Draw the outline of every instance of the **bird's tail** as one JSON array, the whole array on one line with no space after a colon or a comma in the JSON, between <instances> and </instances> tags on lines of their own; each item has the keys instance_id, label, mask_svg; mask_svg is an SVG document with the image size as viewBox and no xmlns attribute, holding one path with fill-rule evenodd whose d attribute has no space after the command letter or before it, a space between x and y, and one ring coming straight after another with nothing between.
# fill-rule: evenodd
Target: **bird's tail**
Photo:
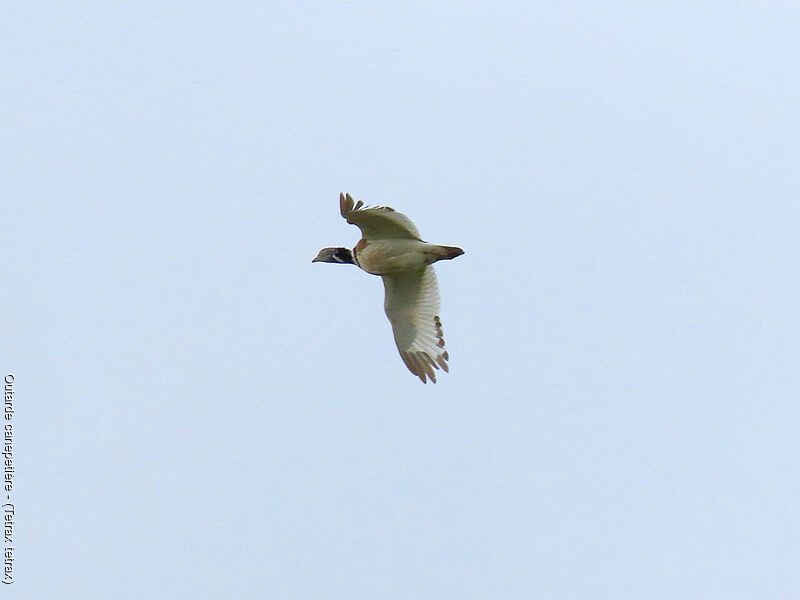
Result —
<instances>
[{"instance_id":1,"label":"bird's tail","mask_svg":"<svg viewBox=\"0 0 800 600\"><path fill-rule=\"evenodd\" d=\"M444 246L438 245L435 252L438 257L438 260L449 260L457 257L464 254L464 250L460 248L456 247L448 246Z\"/></svg>"}]
</instances>

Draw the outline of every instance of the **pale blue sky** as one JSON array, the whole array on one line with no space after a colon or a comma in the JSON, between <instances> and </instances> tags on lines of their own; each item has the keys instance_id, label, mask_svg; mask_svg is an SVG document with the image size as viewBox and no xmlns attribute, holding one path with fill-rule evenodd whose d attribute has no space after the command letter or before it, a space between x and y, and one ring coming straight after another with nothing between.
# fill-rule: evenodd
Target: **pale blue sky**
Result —
<instances>
[{"instance_id":1,"label":"pale blue sky","mask_svg":"<svg viewBox=\"0 0 800 600\"><path fill-rule=\"evenodd\" d=\"M505 3L370 3L7 3L3 6L0 93L3 288L0 368L16 374L16 583L2 592L10 598L104 599L181 598L419 599L796 598L800 584L800 314L800 83L800 10L792 3ZM359 233L338 215L339 191L407 213L427 240L464 247L466 255L438 267L451 372L425 387L405 369L394 348L379 279L349 267L310 263L323 246L354 246Z\"/></svg>"}]
</instances>

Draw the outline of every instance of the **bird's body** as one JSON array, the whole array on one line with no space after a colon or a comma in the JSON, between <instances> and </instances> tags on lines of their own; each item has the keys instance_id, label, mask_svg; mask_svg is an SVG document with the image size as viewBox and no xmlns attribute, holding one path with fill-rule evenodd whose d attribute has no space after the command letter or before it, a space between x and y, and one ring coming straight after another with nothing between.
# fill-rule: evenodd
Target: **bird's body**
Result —
<instances>
[{"instance_id":1,"label":"bird's body","mask_svg":"<svg viewBox=\"0 0 800 600\"><path fill-rule=\"evenodd\" d=\"M364 207L362 202L355 203L350 195L340 194L340 212L349 223L357 225L362 231L362 238L351 251L345 248L324 248L312 262L329 262L347 264L355 264L368 273L382 277L385 289L385 310L392 326L397 347L406 366L425 383L427 377L436 382L434 369L448 370L448 353L444 348L439 310L440 305L436 275L431 266L435 261L452 259L464 253L460 248L427 243L421 239L416 227L408 218L388 207Z\"/></svg>"},{"instance_id":2,"label":"bird's body","mask_svg":"<svg viewBox=\"0 0 800 600\"><path fill-rule=\"evenodd\" d=\"M356 264L366 272L376 275L386 275L410 269L416 269L425 267L437 261L447 257L443 248L449 248L411 239L383 239L368 241L362 238L353 251Z\"/></svg>"}]
</instances>

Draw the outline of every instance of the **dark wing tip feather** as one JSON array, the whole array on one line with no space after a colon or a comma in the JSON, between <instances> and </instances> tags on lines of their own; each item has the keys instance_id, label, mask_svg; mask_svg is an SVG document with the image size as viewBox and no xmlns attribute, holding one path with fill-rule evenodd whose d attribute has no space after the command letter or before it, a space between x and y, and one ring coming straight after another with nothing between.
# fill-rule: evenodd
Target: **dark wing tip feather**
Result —
<instances>
[{"instance_id":1,"label":"dark wing tip feather","mask_svg":"<svg viewBox=\"0 0 800 600\"><path fill-rule=\"evenodd\" d=\"M346 195L341 192L339 197L340 203L340 212L341 216L347 219L348 215L353 209L353 201L349 194Z\"/></svg>"},{"instance_id":2,"label":"dark wing tip feather","mask_svg":"<svg viewBox=\"0 0 800 600\"><path fill-rule=\"evenodd\" d=\"M353 224L353 222L349 219L353 212L357 211L365 204L360 200L356 202L349 193L340 193L340 215L346 219L348 223Z\"/></svg>"},{"instance_id":3,"label":"dark wing tip feather","mask_svg":"<svg viewBox=\"0 0 800 600\"><path fill-rule=\"evenodd\" d=\"M427 383L427 376L433 383L437 382L435 373L432 367L439 369L439 366L426 353L417 351L401 352L401 357L409 370L413 374L420 378L423 383ZM448 370L445 364L445 371Z\"/></svg>"}]
</instances>

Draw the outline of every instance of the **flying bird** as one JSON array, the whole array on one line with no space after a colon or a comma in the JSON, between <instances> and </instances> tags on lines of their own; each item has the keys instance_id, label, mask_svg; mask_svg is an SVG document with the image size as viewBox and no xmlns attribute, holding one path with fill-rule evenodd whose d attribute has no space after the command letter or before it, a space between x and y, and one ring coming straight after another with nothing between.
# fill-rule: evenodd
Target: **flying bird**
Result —
<instances>
[{"instance_id":1,"label":"flying bird","mask_svg":"<svg viewBox=\"0 0 800 600\"><path fill-rule=\"evenodd\" d=\"M436 382L435 368L448 372L449 355L446 350L439 315L440 303L437 280L432 264L440 260L450 260L464 253L461 248L428 243L422 240L417 229L408 217L386 206L365 206L362 201L355 202L349 194L340 194L340 212L347 222L360 228L363 236L352 250L345 248L323 248L312 262L324 262L356 265L368 273L381 276L385 290L384 308L392 327L398 351L408 369L426 383L426 377Z\"/></svg>"}]
</instances>

